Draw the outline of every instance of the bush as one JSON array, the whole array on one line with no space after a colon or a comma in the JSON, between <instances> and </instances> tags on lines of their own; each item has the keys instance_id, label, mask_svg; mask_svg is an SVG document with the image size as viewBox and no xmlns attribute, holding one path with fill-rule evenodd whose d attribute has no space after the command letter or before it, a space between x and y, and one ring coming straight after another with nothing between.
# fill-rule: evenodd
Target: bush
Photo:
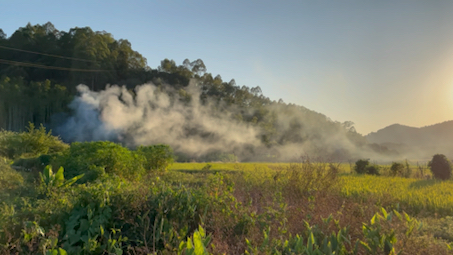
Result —
<instances>
[{"instance_id":1,"label":"bush","mask_svg":"<svg viewBox=\"0 0 453 255\"><path fill-rule=\"evenodd\" d=\"M447 180L451 177L452 169L451 163L444 154L436 154L428 164L429 167L434 177L435 178L443 180Z\"/></svg>"},{"instance_id":2,"label":"bush","mask_svg":"<svg viewBox=\"0 0 453 255\"><path fill-rule=\"evenodd\" d=\"M14 161L12 165L14 169L19 170L23 170L28 172L32 172L36 173L40 172L55 159L62 154L56 153L54 154L44 154L37 157L23 158L19 158L15 160Z\"/></svg>"},{"instance_id":3,"label":"bush","mask_svg":"<svg viewBox=\"0 0 453 255\"><path fill-rule=\"evenodd\" d=\"M395 162L393 162L390 169L391 171L391 175L394 176L402 176L404 171L405 167L403 164Z\"/></svg>"},{"instance_id":4,"label":"bush","mask_svg":"<svg viewBox=\"0 0 453 255\"><path fill-rule=\"evenodd\" d=\"M379 167L376 165L369 165L365 167L366 172L364 173L371 175L380 175Z\"/></svg>"},{"instance_id":5,"label":"bush","mask_svg":"<svg viewBox=\"0 0 453 255\"><path fill-rule=\"evenodd\" d=\"M92 181L105 173L108 174L112 174L129 179L139 178L144 172L143 166L145 161L144 157L116 143L105 141L100 141L96 142L76 142L70 145L70 149L54 161L52 165L56 167L63 166L66 172L68 178L72 178L78 175L85 173L85 176L81 182Z\"/></svg>"},{"instance_id":6,"label":"bush","mask_svg":"<svg viewBox=\"0 0 453 255\"><path fill-rule=\"evenodd\" d=\"M14 189L22 185L24 181L22 175L10 167L10 165L1 158L0 159L0 202L1 200L2 195L7 195L3 193L9 190Z\"/></svg>"},{"instance_id":7,"label":"bush","mask_svg":"<svg viewBox=\"0 0 453 255\"><path fill-rule=\"evenodd\" d=\"M365 160L361 159L355 162L355 164L354 171L358 174L363 174L367 173L367 169L366 169L369 164L369 160Z\"/></svg>"},{"instance_id":8,"label":"bush","mask_svg":"<svg viewBox=\"0 0 453 255\"><path fill-rule=\"evenodd\" d=\"M44 126L37 128L30 122L26 132L16 133L18 132L4 131L0 131L0 156L6 157L11 159L15 159L23 156L28 157L34 157L43 154L50 154L65 151L69 146L61 141L59 137L51 135L51 131L47 132Z\"/></svg>"},{"instance_id":9,"label":"bush","mask_svg":"<svg viewBox=\"0 0 453 255\"><path fill-rule=\"evenodd\" d=\"M379 168L377 165L370 165L369 163L369 159L365 160L361 159L355 162L354 171L358 174L365 174L376 175L380 175Z\"/></svg>"},{"instance_id":10,"label":"bush","mask_svg":"<svg viewBox=\"0 0 453 255\"><path fill-rule=\"evenodd\" d=\"M139 146L136 152L145 158L144 169L147 171L166 171L169 165L174 162L174 156L173 151L170 146L161 144L156 145L146 146Z\"/></svg>"}]
</instances>

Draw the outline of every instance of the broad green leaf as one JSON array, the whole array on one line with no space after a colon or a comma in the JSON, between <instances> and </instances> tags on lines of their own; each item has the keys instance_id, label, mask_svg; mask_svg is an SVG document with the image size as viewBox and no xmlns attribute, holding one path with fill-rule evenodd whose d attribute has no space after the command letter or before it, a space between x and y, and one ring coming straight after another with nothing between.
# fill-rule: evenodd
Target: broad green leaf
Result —
<instances>
[{"instance_id":1,"label":"broad green leaf","mask_svg":"<svg viewBox=\"0 0 453 255\"><path fill-rule=\"evenodd\" d=\"M360 244L370 253L372 253L372 250L368 244L362 241L359 241Z\"/></svg>"},{"instance_id":2,"label":"broad green leaf","mask_svg":"<svg viewBox=\"0 0 453 255\"><path fill-rule=\"evenodd\" d=\"M46 252L46 255L59 255L58 252L58 250L54 249L51 250Z\"/></svg>"},{"instance_id":3,"label":"broad green leaf","mask_svg":"<svg viewBox=\"0 0 453 255\"><path fill-rule=\"evenodd\" d=\"M62 186L65 187L66 187L70 186L80 179L83 178L84 174L83 174L76 176L64 182Z\"/></svg>"},{"instance_id":4,"label":"broad green leaf","mask_svg":"<svg viewBox=\"0 0 453 255\"><path fill-rule=\"evenodd\" d=\"M61 248L59 248L58 251L59 251L59 255L67 255L67 254L66 250L65 250Z\"/></svg>"},{"instance_id":5,"label":"broad green leaf","mask_svg":"<svg viewBox=\"0 0 453 255\"><path fill-rule=\"evenodd\" d=\"M375 214L370 221L371 225L375 225L377 216L377 214Z\"/></svg>"},{"instance_id":6,"label":"broad green leaf","mask_svg":"<svg viewBox=\"0 0 453 255\"><path fill-rule=\"evenodd\" d=\"M64 171L63 167L60 167L55 175L54 182L55 180L55 185L57 186L61 185L64 181Z\"/></svg>"},{"instance_id":7,"label":"broad green leaf","mask_svg":"<svg viewBox=\"0 0 453 255\"><path fill-rule=\"evenodd\" d=\"M207 255L207 253L206 249L203 244L202 239L201 233L197 231L196 231L193 236L194 246L195 246L195 250L194 250L196 255Z\"/></svg>"},{"instance_id":8,"label":"broad green leaf","mask_svg":"<svg viewBox=\"0 0 453 255\"><path fill-rule=\"evenodd\" d=\"M382 207L381 208L381 212L383 213L383 217L387 219L388 214L386 210Z\"/></svg>"}]
</instances>

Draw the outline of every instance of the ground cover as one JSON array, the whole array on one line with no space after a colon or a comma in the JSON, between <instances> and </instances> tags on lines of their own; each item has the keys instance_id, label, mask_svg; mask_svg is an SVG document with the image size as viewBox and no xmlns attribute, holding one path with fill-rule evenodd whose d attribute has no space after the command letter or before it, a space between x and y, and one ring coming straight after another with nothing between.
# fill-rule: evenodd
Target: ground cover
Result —
<instances>
[{"instance_id":1,"label":"ground cover","mask_svg":"<svg viewBox=\"0 0 453 255\"><path fill-rule=\"evenodd\" d=\"M154 146L133 150L108 142L75 143L70 146L62 146L48 154L47 147L27 142L28 136L8 133L5 140L1 140L0 179L0 254L394 254L452 254L449 244L452 240L453 234L448 226L453 224L448 207L451 183L381 176L370 177L351 174L350 164L304 163L178 163L170 164L172 160L169 148L164 146ZM50 145L61 143L42 130L32 133L32 138L40 137ZM33 144L24 150L10 150L9 144ZM428 197L439 197L432 201ZM409 194L417 198L411 200Z\"/></svg>"}]
</instances>

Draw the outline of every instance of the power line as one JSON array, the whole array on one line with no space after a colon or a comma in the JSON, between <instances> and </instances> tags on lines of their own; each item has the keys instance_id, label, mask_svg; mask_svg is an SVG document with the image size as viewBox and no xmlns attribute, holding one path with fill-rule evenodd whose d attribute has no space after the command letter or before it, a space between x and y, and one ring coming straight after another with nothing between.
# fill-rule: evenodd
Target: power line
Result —
<instances>
[{"instance_id":1,"label":"power line","mask_svg":"<svg viewBox=\"0 0 453 255\"><path fill-rule=\"evenodd\" d=\"M14 48L4 46L0 46L0 48L7 49L7 50L11 50L23 52L35 54L42 55L59 58L66 59L74 60L79 61L92 62L96 63L97 61L90 60L77 58L68 57L56 55L44 53L42 53L31 51Z\"/></svg>"},{"instance_id":2,"label":"power line","mask_svg":"<svg viewBox=\"0 0 453 255\"><path fill-rule=\"evenodd\" d=\"M31 67L47 69L56 70L68 71L87 72L103 72L116 71L114 70L99 70L81 69L77 69L60 67L52 66L48 66L36 64L23 62L14 61L2 59L0 59L0 63L5 64L20 66Z\"/></svg>"}]
</instances>

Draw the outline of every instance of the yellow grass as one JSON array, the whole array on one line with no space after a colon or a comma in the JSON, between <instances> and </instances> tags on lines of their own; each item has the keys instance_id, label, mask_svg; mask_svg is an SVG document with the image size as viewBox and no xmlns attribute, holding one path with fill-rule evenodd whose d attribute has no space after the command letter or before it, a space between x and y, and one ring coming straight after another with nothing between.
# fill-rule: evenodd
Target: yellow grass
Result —
<instances>
[{"instance_id":1,"label":"yellow grass","mask_svg":"<svg viewBox=\"0 0 453 255\"><path fill-rule=\"evenodd\" d=\"M432 213L437 213L443 215L453 215L453 181L447 181L426 180L396 177L360 176L351 175L351 176L341 176L342 184L341 193L345 196L351 196L365 199L371 195L384 199L391 199L395 200L403 206L417 213L425 211Z\"/></svg>"},{"instance_id":2,"label":"yellow grass","mask_svg":"<svg viewBox=\"0 0 453 255\"><path fill-rule=\"evenodd\" d=\"M270 170L272 171L289 167L292 164L301 164L299 163L270 163L262 162L240 163L234 163L212 162L205 163L173 163L167 170L201 170L207 165L211 165L210 170L219 171L256 171L257 169L262 171L265 170ZM340 173L350 173L350 166L347 164L340 164Z\"/></svg>"},{"instance_id":3,"label":"yellow grass","mask_svg":"<svg viewBox=\"0 0 453 255\"><path fill-rule=\"evenodd\" d=\"M425 180L409 178L377 176L370 176L366 175L360 176L351 174L351 169L349 164L341 164L339 171L343 175L340 177L341 183L341 195L348 197L354 197L358 199L366 199L370 197L386 200L391 200L414 213L425 212L430 214L435 213L446 216L447 215L453 216L453 181L447 181ZM288 167L293 163L226 163L213 162L209 163L175 163L168 169L171 171L187 172L200 171L209 164L210 166L209 171L229 173L227 172L238 171L244 172L244 176L251 181L259 182L274 175L276 170L280 170Z\"/></svg>"}]
</instances>

